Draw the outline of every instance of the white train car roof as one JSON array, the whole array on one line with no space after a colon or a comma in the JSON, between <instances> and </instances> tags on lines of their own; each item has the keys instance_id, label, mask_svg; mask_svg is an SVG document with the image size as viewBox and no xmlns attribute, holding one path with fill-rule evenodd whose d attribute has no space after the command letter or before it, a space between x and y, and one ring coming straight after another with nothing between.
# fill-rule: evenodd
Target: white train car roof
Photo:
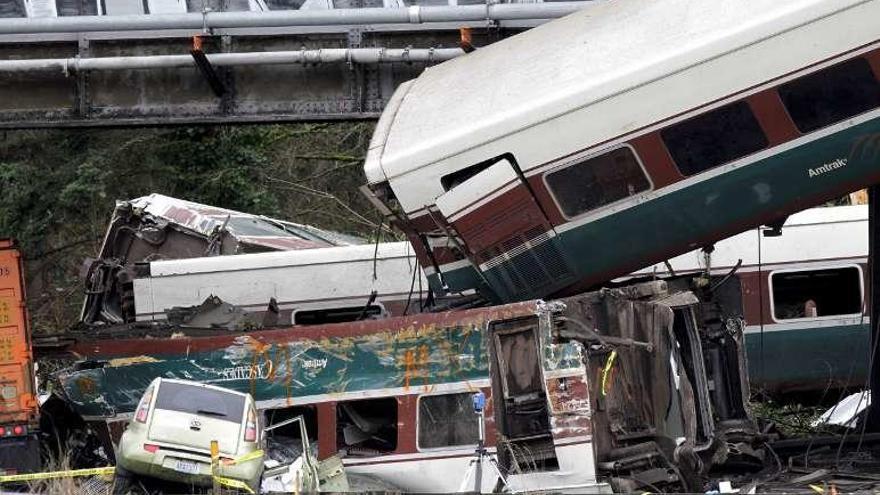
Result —
<instances>
[{"instance_id":1,"label":"white train car roof","mask_svg":"<svg viewBox=\"0 0 880 495\"><path fill-rule=\"evenodd\" d=\"M378 304L407 299L410 291L415 290L416 299L427 283L408 242L385 243L208 257L149 262L149 273L132 281L137 320L165 319L170 308L200 305L208 296L216 296L224 301L249 311L263 311L271 298L275 298L280 310L331 308L363 305L375 289Z\"/></svg>"},{"instance_id":2,"label":"white train car roof","mask_svg":"<svg viewBox=\"0 0 880 495\"><path fill-rule=\"evenodd\" d=\"M783 227L781 236L770 237L762 235L763 228L753 229L715 243L711 259L713 273L728 271L742 259L742 271L756 270L759 264L766 270L795 266L810 267L850 264L864 261L868 255L868 205L856 205L854 206L822 207L805 210L789 217ZM702 250L698 249L670 259L669 263L678 274L697 272L705 269L705 260ZM638 271L632 274L638 276L655 273L667 276L668 270L664 263L659 263Z\"/></svg>"},{"instance_id":3,"label":"white train car roof","mask_svg":"<svg viewBox=\"0 0 880 495\"><path fill-rule=\"evenodd\" d=\"M233 256L217 256L183 259L163 260L150 262L150 276L155 278L159 277L211 273L223 273L315 265L348 264L373 260L410 259L415 256L409 242L384 242L377 244L368 244L319 248L312 249L245 254ZM405 282L409 284L409 276Z\"/></svg>"},{"instance_id":4,"label":"white train car roof","mask_svg":"<svg viewBox=\"0 0 880 495\"><path fill-rule=\"evenodd\" d=\"M397 179L411 171L429 167L394 190L406 211L413 211L412 205L437 196L440 176L512 150L524 170L641 129L877 40L880 0L722 0L707 2L688 0L616 0L593 4L583 10L426 70L421 76L398 89L380 121L364 166L370 184Z\"/></svg>"}]
</instances>

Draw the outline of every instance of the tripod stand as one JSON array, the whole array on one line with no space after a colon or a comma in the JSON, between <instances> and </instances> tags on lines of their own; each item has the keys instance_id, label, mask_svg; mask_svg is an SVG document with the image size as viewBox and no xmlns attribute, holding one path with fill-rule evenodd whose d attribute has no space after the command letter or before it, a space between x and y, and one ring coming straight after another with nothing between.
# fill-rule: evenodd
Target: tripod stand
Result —
<instances>
[{"instance_id":1,"label":"tripod stand","mask_svg":"<svg viewBox=\"0 0 880 495\"><path fill-rule=\"evenodd\" d=\"M470 461L467 470L459 488L458 492L467 492L472 478L473 482L473 488L472 492L481 493L482 489L483 465L485 461L488 461L489 468L493 470L495 475L503 487L507 487L507 481L501 471L495 458L488 451L485 446L485 397L481 392L477 392L473 397L474 410L478 417L478 444Z\"/></svg>"}]
</instances>

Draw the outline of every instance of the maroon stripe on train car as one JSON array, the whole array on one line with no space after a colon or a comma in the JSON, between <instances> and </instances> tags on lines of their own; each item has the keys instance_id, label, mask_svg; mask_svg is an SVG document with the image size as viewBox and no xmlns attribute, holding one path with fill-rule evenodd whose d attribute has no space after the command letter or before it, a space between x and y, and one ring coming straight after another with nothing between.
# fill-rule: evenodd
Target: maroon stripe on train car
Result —
<instances>
[{"instance_id":1,"label":"maroon stripe on train car","mask_svg":"<svg viewBox=\"0 0 880 495\"><path fill-rule=\"evenodd\" d=\"M867 53L865 57L868 61L873 71L876 78L880 81L880 48Z\"/></svg>"},{"instance_id":2,"label":"maroon stripe on train car","mask_svg":"<svg viewBox=\"0 0 880 495\"><path fill-rule=\"evenodd\" d=\"M398 411L397 434L397 445L394 454L417 452L417 421L418 411L417 407L418 395L406 395L397 397Z\"/></svg>"},{"instance_id":3,"label":"maroon stripe on train car","mask_svg":"<svg viewBox=\"0 0 880 495\"><path fill-rule=\"evenodd\" d=\"M318 424L318 457L320 461L329 458L337 453L336 426L336 419L337 415L335 402L324 402L316 404Z\"/></svg>"},{"instance_id":4,"label":"maroon stripe on train car","mask_svg":"<svg viewBox=\"0 0 880 495\"><path fill-rule=\"evenodd\" d=\"M525 187L519 185L512 190L496 198L468 213L454 222L455 228L465 240L470 250L475 254L494 246L500 242L508 239L537 226L544 226L545 231L550 229L550 225ZM505 250L509 250L516 245L505 246Z\"/></svg>"},{"instance_id":5,"label":"maroon stripe on train car","mask_svg":"<svg viewBox=\"0 0 880 495\"><path fill-rule=\"evenodd\" d=\"M103 339L98 335L94 337L99 340L78 342L69 349L72 353L88 358L94 358L102 356L166 355L224 348L237 343L238 339L247 339L248 343L256 347L302 339L314 340L329 337L341 337L360 336L385 332L396 332L407 328L428 326L449 327L470 325L496 319L509 318L534 314L535 300L499 306L414 315L384 319L310 326L297 326L268 330L241 332L226 332L215 336L171 338L163 339L161 346L157 347L155 338Z\"/></svg>"},{"instance_id":6,"label":"maroon stripe on train car","mask_svg":"<svg viewBox=\"0 0 880 495\"><path fill-rule=\"evenodd\" d=\"M761 324L762 313L761 310L761 299L767 297L767 293L762 293L760 285L760 281L763 276L761 272L756 271L752 272L745 272L738 274L740 280L744 318L747 325L757 325Z\"/></svg>"},{"instance_id":7,"label":"maroon stripe on train car","mask_svg":"<svg viewBox=\"0 0 880 495\"><path fill-rule=\"evenodd\" d=\"M543 178L547 172L546 171L533 175L527 178L527 180L544 212L549 220L551 226L557 226L566 223L567 221L560 211L545 184Z\"/></svg>"},{"instance_id":8,"label":"maroon stripe on train car","mask_svg":"<svg viewBox=\"0 0 880 495\"><path fill-rule=\"evenodd\" d=\"M684 179L684 177L675 166L671 157L658 132L653 132L633 138L629 143L635 150L651 179L654 189L659 189Z\"/></svg>"},{"instance_id":9,"label":"maroon stripe on train car","mask_svg":"<svg viewBox=\"0 0 880 495\"><path fill-rule=\"evenodd\" d=\"M784 107L776 89L771 88L752 95L746 99L751 109L763 130L769 142L769 148L797 138L801 135L794 124Z\"/></svg>"},{"instance_id":10,"label":"maroon stripe on train car","mask_svg":"<svg viewBox=\"0 0 880 495\"><path fill-rule=\"evenodd\" d=\"M410 226L417 230L418 232L425 233L437 230L437 226L433 218L427 212L423 210L416 215L410 218L409 219Z\"/></svg>"}]
</instances>

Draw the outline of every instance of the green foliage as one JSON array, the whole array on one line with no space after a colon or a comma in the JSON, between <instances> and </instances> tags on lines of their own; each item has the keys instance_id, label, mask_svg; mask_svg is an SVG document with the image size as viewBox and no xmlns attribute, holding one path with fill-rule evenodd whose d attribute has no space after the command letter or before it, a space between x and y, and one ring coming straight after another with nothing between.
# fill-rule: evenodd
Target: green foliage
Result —
<instances>
[{"instance_id":1,"label":"green foliage","mask_svg":"<svg viewBox=\"0 0 880 495\"><path fill-rule=\"evenodd\" d=\"M361 164L372 131L372 123L257 126L70 130L66 131L16 131L0 135L0 237L15 237L24 249L28 272L29 305L36 330L57 331L75 322L82 296L79 268L86 257L97 254L115 201L159 193L206 204L277 217L365 237L374 235L379 217L356 189L364 182Z\"/></svg>"},{"instance_id":2,"label":"green foliage","mask_svg":"<svg viewBox=\"0 0 880 495\"><path fill-rule=\"evenodd\" d=\"M794 402L780 403L768 399L762 402L752 402L750 406L755 417L774 423L786 437L795 437L808 436L825 433L824 428L811 426L826 409L825 407L807 406Z\"/></svg>"}]
</instances>

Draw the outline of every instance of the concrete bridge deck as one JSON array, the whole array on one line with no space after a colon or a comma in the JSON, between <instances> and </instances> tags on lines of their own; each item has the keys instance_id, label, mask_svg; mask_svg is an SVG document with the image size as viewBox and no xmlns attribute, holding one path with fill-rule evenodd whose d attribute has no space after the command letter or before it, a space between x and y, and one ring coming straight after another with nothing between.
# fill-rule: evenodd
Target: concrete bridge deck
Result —
<instances>
[{"instance_id":1,"label":"concrete bridge deck","mask_svg":"<svg viewBox=\"0 0 880 495\"><path fill-rule=\"evenodd\" d=\"M34 0L15 0L19 6L3 9L0 20L0 128L187 124L191 123L252 122L376 118L398 84L418 75L425 67L459 55L460 27L470 27L474 46L483 46L587 5L589 1L556 3L456 5L470 0L425 0L435 5L384 6L401 0L216 0L217 11L196 11L201 0L161 0L168 7L168 2L185 2L178 14L101 15L101 9L127 0L55 0L55 15L21 16L21 12L34 14ZM200 67L191 54L194 35L200 35L208 67ZM137 29L155 22L184 28ZM138 5L159 5L159 0L137 1ZM97 11L100 15L68 16L69 12L90 14ZM245 24L230 21L243 16Z\"/></svg>"}]
</instances>

